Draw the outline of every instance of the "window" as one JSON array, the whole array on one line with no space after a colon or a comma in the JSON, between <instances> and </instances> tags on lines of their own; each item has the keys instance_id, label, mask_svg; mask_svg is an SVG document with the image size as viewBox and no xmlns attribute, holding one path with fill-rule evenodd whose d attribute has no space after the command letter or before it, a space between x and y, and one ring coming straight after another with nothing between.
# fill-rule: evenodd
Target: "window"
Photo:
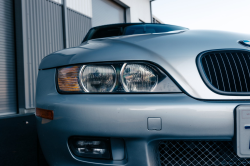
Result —
<instances>
[{"instance_id":1,"label":"window","mask_svg":"<svg viewBox=\"0 0 250 166\"><path fill-rule=\"evenodd\" d=\"M161 24L140 23L139 23L130 23L126 24L117 24L101 26L90 29L88 33L84 39L83 42L91 39L101 38L117 36L126 35L142 34L149 33L159 33L172 31L179 30L186 30L187 28L182 27L173 25Z\"/></svg>"}]
</instances>

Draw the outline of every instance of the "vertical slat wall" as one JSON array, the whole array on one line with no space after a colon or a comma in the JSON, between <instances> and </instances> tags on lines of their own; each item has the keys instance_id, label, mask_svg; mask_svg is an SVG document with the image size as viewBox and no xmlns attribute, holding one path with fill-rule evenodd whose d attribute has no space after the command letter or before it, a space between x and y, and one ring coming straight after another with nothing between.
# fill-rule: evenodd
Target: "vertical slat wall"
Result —
<instances>
[{"instance_id":1,"label":"vertical slat wall","mask_svg":"<svg viewBox=\"0 0 250 166\"><path fill-rule=\"evenodd\" d=\"M88 17L82 14L70 9L69 8L67 12L68 14L68 29L69 47L71 47L78 46L82 41L88 31L91 27L91 18Z\"/></svg>"},{"instance_id":2,"label":"vertical slat wall","mask_svg":"<svg viewBox=\"0 0 250 166\"><path fill-rule=\"evenodd\" d=\"M67 7L76 11L80 13L86 15L84 16L92 17L92 0L67 0ZM57 1L59 0L54 0Z\"/></svg>"},{"instance_id":3,"label":"vertical slat wall","mask_svg":"<svg viewBox=\"0 0 250 166\"><path fill-rule=\"evenodd\" d=\"M27 52L26 59L27 57L27 63L25 60L24 62L26 66L25 77L28 80L25 80L25 88L26 98L25 105L26 109L35 108L35 103L36 81L38 72L38 68L41 61L44 57L53 52L60 50L64 48L63 41L62 5L48 0L25 0L26 15L24 16L26 21L26 33L24 34L27 42L24 46L26 46Z\"/></svg>"},{"instance_id":4,"label":"vertical slat wall","mask_svg":"<svg viewBox=\"0 0 250 166\"><path fill-rule=\"evenodd\" d=\"M7 114L15 113L17 112L16 91L16 79L15 57L14 26L13 1L11 0L0 0L0 115Z\"/></svg>"},{"instance_id":5,"label":"vertical slat wall","mask_svg":"<svg viewBox=\"0 0 250 166\"><path fill-rule=\"evenodd\" d=\"M56 51L60 50L64 48L64 38L63 33L64 27L63 20L63 4L60 4L59 0L55 2L51 0L22 0L22 20L23 18L22 26L23 30L22 34L23 54L23 64L24 74L23 78L24 86L24 109L31 109L35 108L35 102L36 82L38 71L39 65L42 59L49 54ZM91 18L71 9L67 9L68 25L68 34L69 46L72 47L79 45L83 39L87 32L91 27Z\"/></svg>"}]
</instances>

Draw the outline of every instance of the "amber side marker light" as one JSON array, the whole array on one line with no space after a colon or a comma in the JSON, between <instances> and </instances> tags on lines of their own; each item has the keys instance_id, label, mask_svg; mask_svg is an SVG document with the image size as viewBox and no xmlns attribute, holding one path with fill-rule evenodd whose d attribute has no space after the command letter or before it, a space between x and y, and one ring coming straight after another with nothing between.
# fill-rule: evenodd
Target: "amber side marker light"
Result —
<instances>
[{"instance_id":1,"label":"amber side marker light","mask_svg":"<svg viewBox=\"0 0 250 166\"><path fill-rule=\"evenodd\" d=\"M53 120L54 114L55 113L51 110L49 110L38 108L36 108L36 116L47 119Z\"/></svg>"}]
</instances>

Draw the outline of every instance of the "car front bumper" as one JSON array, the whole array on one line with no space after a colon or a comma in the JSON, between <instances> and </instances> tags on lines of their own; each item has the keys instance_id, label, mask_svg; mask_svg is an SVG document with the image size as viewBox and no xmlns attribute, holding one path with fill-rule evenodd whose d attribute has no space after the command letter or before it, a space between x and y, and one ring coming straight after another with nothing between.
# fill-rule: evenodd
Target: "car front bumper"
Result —
<instances>
[{"instance_id":1,"label":"car front bumper","mask_svg":"<svg viewBox=\"0 0 250 166\"><path fill-rule=\"evenodd\" d=\"M250 102L244 101L204 101L195 99L183 93L163 94L66 94L59 94L56 89L55 80L56 69L40 70L37 82L37 107L54 111L54 120L48 120L37 117L37 122L39 139L45 156L50 165L111 165L142 166L157 165L155 147L160 140L232 140L234 133L234 111L237 106L243 104L249 104ZM97 137L120 138L124 140L126 155L125 160L117 161L83 158L76 157L70 151L68 145L68 140L70 136L84 136ZM148 118L156 118L161 118L161 130L148 130Z\"/></svg>"}]
</instances>

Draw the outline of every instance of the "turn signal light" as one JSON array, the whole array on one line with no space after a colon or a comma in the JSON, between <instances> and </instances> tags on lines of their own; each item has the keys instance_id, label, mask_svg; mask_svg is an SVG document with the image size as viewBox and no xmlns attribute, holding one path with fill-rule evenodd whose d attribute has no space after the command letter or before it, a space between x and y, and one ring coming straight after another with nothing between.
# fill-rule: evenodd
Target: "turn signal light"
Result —
<instances>
[{"instance_id":1,"label":"turn signal light","mask_svg":"<svg viewBox=\"0 0 250 166\"><path fill-rule=\"evenodd\" d=\"M78 82L78 74L80 67L81 66L73 66L71 67L67 67L58 69L58 86L60 91L71 92L76 92L81 91L81 89Z\"/></svg>"},{"instance_id":2,"label":"turn signal light","mask_svg":"<svg viewBox=\"0 0 250 166\"><path fill-rule=\"evenodd\" d=\"M53 120L54 114L55 113L51 110L49 110L38 108L36 108L36 116L47 119Z\"/></svg>"}]
</instances>

